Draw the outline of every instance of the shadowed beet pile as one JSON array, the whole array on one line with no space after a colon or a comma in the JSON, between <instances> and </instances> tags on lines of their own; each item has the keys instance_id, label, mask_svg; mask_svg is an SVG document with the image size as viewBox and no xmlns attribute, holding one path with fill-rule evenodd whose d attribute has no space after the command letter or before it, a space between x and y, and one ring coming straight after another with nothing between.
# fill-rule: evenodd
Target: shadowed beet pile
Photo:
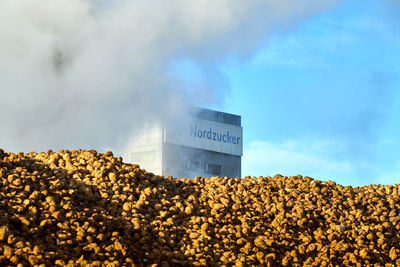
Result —
<instances>
[{"instance_id":1,"label":"shadowed beet pile","mask_svg":"<svg viewBox=\"0 0 400 267\"><path fill-rule=\"evenodd\" d=\"M101 154L94 151L66 151L41 153L13 154L0 150L0 265L93 265L152 265L156 266L189 265L283 266L304 265L324 266L330 264L354 265L358 263L380 265L387 263L400 266L400 185L389 186L373 185L355 188L341 186L331 182L323 182L300 176L288 177L283 176L237 179L223 178L198 178L194 180L165 178L148 173L135 165L123 163L121 158L115 158L111 152Z\"/></svg>"}]
</instances>

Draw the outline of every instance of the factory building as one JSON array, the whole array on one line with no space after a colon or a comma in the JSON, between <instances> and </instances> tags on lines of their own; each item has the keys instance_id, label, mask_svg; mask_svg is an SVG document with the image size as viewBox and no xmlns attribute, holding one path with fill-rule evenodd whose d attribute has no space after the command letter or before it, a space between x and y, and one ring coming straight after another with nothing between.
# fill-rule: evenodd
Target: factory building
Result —
<instances>
[{"instance_id":1,"label":"factory building","mask_svg":"<svg viewBox=\"0 0 400 267\"><path fill-rule=\"evenodd\" d=\"M216 176L241 177L241 159L243 147L243 142L241 122L241 116L206 109L194 108L190 108L184 116L180 116L179 119L165 121L150 126L144 129L135 139L130 148L127 156L130 162L139 164L142 168L159 175L167 176L193 178L197 176L208 177Z\"/></svg>"}]
</instances>

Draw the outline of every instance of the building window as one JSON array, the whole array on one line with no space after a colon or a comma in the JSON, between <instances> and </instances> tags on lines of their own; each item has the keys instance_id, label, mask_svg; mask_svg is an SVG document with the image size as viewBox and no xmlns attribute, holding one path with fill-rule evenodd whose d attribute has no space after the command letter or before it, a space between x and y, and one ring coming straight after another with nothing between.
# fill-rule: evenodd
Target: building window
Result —
<instances>
[{"instance_id":1,"label":"building window","mask_svg":"<svg viewBox=\"0 0 400 267\"><path fill-rule=\"evenodd\" d=\"M186 163L186 169L189 170L195 171L197 170L199 166L199 162L197 161L191 160L187 160Z\"/></svg>"},{"instance_id":2,"label":"building window","mask_svg":"<svg viewBox=\"0 0 400 267\"><path fill-rule=\"evenodd\" d=\"M220 165L213 164L207 163L205 163L205 169L204 169L206 173L218 175L221 173L222 166Z\"/></svg>"},{"instance_id":3,"label":"building window","mask_svg":"<svg viewBox=\"0 0 400 267\"><path fill-rule=\"evenodd\" d=\"M133 155L133 161L141 162L146 161L154 161L156 158L156 151L144 151L142 152L134 152Z\"/></svg>"}]
</instances>

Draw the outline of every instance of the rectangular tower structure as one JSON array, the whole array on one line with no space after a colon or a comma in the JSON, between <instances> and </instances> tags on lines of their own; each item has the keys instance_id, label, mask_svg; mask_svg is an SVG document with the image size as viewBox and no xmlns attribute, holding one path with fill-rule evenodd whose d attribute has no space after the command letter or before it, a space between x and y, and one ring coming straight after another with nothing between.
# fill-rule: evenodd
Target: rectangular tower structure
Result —
<instances>
[{"instance_id":1,"label":"rectangular tower structure","mask_svg":"<svg viewBox=\"0 0 400 267\"><path fill-rule=\"evenodd\" d=\"M147 128L135 139L129 152L128 159L133 163L139 164L143 168L158 175L169 176L180 178L193 178L197 176L208 177L216 176L236 178L241 176L241 158L243 151L243 130L241 126L241 117L237 115L201 108L190 108L187 115L180 116L179 120L170 120L159 123Z\"/></svg>"}]
</instances>

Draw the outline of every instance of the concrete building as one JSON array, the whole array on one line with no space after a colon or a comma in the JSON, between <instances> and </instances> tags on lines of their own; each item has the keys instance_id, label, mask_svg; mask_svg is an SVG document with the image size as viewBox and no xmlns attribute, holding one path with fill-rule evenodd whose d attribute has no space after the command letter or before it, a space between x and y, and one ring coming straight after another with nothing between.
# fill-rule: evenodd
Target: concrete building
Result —
<instances>
[{"instance_id":1,"label":"concrete building","mask_svg":"<svg viewBox=\"0 0 400 267\"><path fill-rule=\"evenodd\" d=\"M243 147L243 142L241 122L241 116L206 109L194 108L190 108L186 114L173 121L165 121L147 128L137 137L133 143L127 156L131 162L139 164L142 168L159 175L167 176L193 178L197 176L208 177L216 176L241 177L241 159Z\"/></svg>"}]
</instances>

